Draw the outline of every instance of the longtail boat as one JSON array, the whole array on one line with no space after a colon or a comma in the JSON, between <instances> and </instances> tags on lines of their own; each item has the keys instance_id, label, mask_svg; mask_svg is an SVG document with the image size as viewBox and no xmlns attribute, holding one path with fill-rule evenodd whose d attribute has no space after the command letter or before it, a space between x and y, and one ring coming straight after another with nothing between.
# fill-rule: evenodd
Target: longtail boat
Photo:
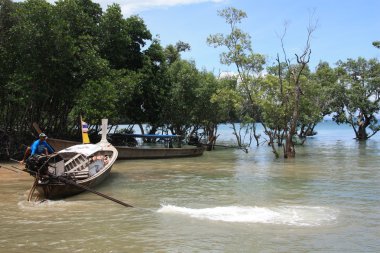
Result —
<instances>
[{"instance_id":1,"label":"longtail boat","mask_svg":"<svg viewBox=\"0 0 380 253\"><path fill-rule=\"evenodd\" d=\"M199 156L203 155L205 148L203 147L187 146L179 148L173 147L166 147L144 146L138 146L134 147L124 146L115 146L119 154L117 159L152 159L169 158L192 157ZM78 144L79 142L65 140L52 138L49 138L47 141L56 151L64 149ZM153 137L150 135L143 135L146 137ZM160 136L158 135L155 137L160 138Z\"/></svg>"},{"instance_id":2,"label":"longtail boat","mask_svg":"<svg viewBox=\"0 0 380 253\"><path fill-rule=\"evenodd\" d=\"M29 195L28 199L29 201L34 191L37 190L41 196L47 199L58 199L70 196L83 192L87 188L91 188L103 182L109 175L112 167L118 156L118 152L116 148L108 142L106 138L107 130L107 120L102 120L102 137L101 141L95 144L80 144L71 146L60 150L55 154L49 157L45 157L39 161L38 169L32 168L33 164L27 164L27 168L35 178L35 182Z\"/></svg>"}]
</instances>

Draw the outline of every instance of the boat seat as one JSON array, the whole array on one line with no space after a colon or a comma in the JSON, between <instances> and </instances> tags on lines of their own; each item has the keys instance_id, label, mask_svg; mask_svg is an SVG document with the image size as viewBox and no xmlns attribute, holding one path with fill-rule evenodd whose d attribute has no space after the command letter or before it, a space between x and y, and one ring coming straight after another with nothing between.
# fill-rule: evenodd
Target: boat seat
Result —
<instances>
[{"instance_id":1,"label":"boat seat","mask_svg":"<svg viewBox=\"0 0 380 253\"><path fill-rule=\"evenodd\" d=\"M77 171L73 171L69 173L66 174L69 174L75 178L78 179L84 179L89 177L89 173L88 169L83 169L85 170Z\"/></svg>"},{"instance_id":2,"label":"boat seat","mask_svg":"<svg viewBox=\"0 0 380 253\"><path fill-rule=\"evenodd\" d=\"M86 175L76 175L74 176L76 180L77 179L85 179L89 177L88 174Z\"/></svg>"},{"instance_id":3,"label":"boat seat","mask_svg":"<svg viewBox=\"0 0 380 253\"><path fill-rule=\"evenodd\" d=\"M76 154L75 156L70 159L66 162L65 161L65 166L69 165L71 163L80 156L82 155L80 154Z\"/></svg>"},{"instance_id":4,"label":"boat seat","mask_svg":"<svg viewBox=\"0 0 380 253\"><path fill-rule=\"evenodd\" d=\"M65 166L66 174L77 173L82 171L87 173L88 175L88 169L87 167L89 163L88 159L81 154L78 154L76 155L65 163Z\"/></svg>"}]
</instances>

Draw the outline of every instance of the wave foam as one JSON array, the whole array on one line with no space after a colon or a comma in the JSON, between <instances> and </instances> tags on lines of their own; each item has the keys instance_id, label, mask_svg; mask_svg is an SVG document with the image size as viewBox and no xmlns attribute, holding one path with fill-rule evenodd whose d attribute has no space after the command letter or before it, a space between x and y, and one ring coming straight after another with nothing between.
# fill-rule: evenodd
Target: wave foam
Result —
<instances>
[{"instance_id":1,"label":"wave foam","mask_svg":"<svg viewBox=\"0 0 380 253\"><path fill-rule=\"evenodd\" d=\"M195 209L170 205L163 205L158 211L159 213L176 214L184 215L193 218L217 221L247 223L254 223L277 224L300 226L319 226L336 220L337 216L337 212L331 208L321 207L295 206L286 206L273 208L242 206L232 206Z\"/></svg>"},{"instance_id":2,"label":"wave foam","mask_svg":"<svg viewBox=\"0 0 380 253\"><path fill-rule=\"evenodd\" d=\"M68 207L81 205L81 201L74 201L56 200L52 200L34 201L28 202L27 200L23 200L18 202L18 206L20 209L31 210L35 210L44 209L48 208L56 210L63 210Z\"/></svg>"}]
</instances>

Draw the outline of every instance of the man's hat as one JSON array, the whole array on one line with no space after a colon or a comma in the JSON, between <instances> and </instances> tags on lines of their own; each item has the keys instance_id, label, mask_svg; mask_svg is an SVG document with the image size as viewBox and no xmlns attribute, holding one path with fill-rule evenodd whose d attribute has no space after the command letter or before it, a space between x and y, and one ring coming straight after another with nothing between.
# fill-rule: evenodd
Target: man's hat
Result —
<instances>
[{"instance_id":1,"label":"man's hat","mask_svg":"<svg viewBox=\"0 0 380 253\"><path fill-rule=\"evenodd\" d=\"M39 134L40 139L42 137L43 137L47 138L47 135L43 133Z\"/></svg>"}]
</instances>

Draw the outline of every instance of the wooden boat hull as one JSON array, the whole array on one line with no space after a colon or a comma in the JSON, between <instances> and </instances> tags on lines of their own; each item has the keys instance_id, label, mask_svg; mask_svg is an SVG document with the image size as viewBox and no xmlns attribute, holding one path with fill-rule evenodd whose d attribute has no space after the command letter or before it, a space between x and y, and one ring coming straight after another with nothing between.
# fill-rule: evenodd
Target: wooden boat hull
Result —
<instances>
[{"instance_id":1,"label":"wooden boat hull","mask_svg":"<svg viewBox=\"0 0 380 253\"><path fill-rule=\"evenodd\" d=\"M40 195L46 197L44 198L49 199L53 200L69 197L86 191L82 188L77 187L73 185L57 182L50 182L48 183L37 183L36 189ZM98 185L102 182L109 176L112 166L108 167L102 174L95 177L84 180L79 180L75 182L78 184L90 188L92 188Z\"/></svg>"},{"instance_id":2,"label":"wooden boat hull","mask_svg":"<svg viewBox=\"0 0 380 253\"><path fill-rule=\"evenodd\" d=\"M192 147L186 148L188 147L180 148L147 148L121 147L115 146L119 153L119 159L150 159L167 158L171 158L190 157L201 156L204 151L204 147Z\"/></svg>"},{"instance_id":3,"label":"wooden boat hull","mask_svg":"<svg viewBox=\"0 0 380 253\"><path fill-rule=\"evenodd\" d=\"M199 156L203 155L205 148L203 147L194 147L172 148L154 148L149 147L147 148L135 147L115 146L118 152L118 159L152 159L169 158L192 157ZM71 146L79 144L79 142L70 141L58 139L49 138L48 141L51 146L57 151L64 149Z\"/></svg>"},{"instance_id":4,"label":"wooden boat hull","mask_svg":"<svg viewBox=\"0 0 380 253\"><path fill-rule=\"evenodd\" d=\"M61 141L57 141L57 139L49 139L50 145L54 147L56 153L49 156L32 156L28 158L27 167L35 178L35 183L32 188L29 195L28 200L32 197L34 190L37 190L39 194L47 199L58 199L67 197L78 194L86 190L92 191L91 189L105 180L109 175L112 167L118 156L118 152L116 148L106 140L108 120L102 118L102 138L97 144L83 144L75 142Z\"/></svg>"}]
</instances>

